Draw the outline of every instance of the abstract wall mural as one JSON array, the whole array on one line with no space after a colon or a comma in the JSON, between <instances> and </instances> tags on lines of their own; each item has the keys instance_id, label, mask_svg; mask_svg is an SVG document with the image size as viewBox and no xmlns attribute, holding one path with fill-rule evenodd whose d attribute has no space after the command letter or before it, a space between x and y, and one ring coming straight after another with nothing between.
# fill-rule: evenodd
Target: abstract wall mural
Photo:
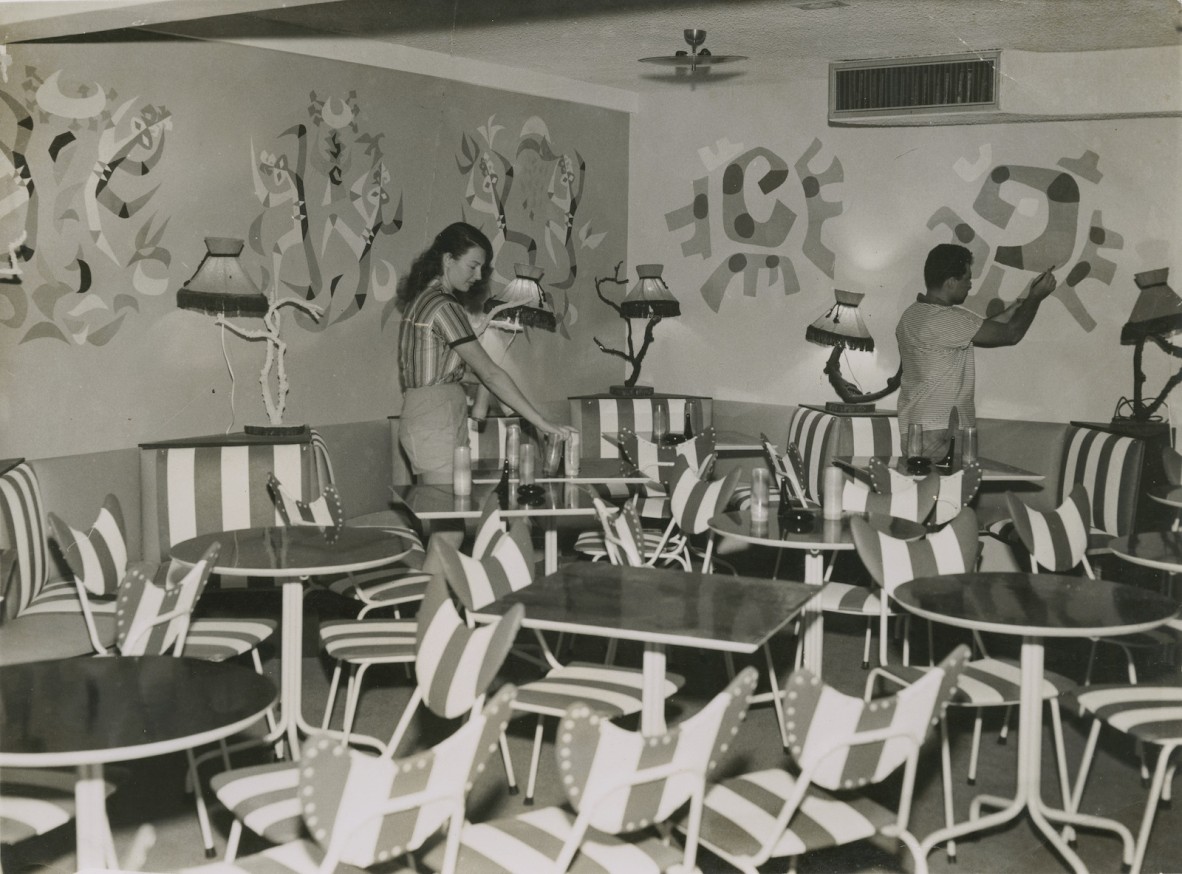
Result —
<instances>
[{"instance_id":1,"label":"abstract wall mural","mask_svg":"<svg viewBox=\"0 0 1182 874\"><path fill-rule=\"evenodd\" d=\"M935 211L928 222L929 230L947 226L955 240L973 250L975 271L988 264L971 297L991 315L1008 305L998 294L1007 268L1027 273L1069 267L1065 279L1053 296L1086 333L1097 327L1077 288L1087 278L1110 286L1117 266L1100 251L1123 249L1124 237L1106 226L1099 207L1085 208L1085 194L1095 198L1102 177L1097 153L1088 150L1077 158L1063 157L1054 168L1001 164L992 167L989 148L984 146L974 161L962 157L953 168L966 183L981 181L972 209L976 218L1003 232L1045 213L1045 224L1025 242L990 245L987 228L982 232L948 205Z\"/></svg>"},{"instance_id":2,"label":"abstract wall mural","mask_svg":"<svg viewBox=\"0 0 1182 874\"><path fill-rule=\"evenodd\" d=\"M75 80L63 69L45 75L31 64L16 73L6 50L0 49L0 244L8 262L0 278L0 325L16 331L20 344L46 338L70 345L104 346L114 338L130 314L139 312L143 299L161 296L168 288L172 253L161 244L169 220L158 211L158 190L163 181L159 169L173 121L168 108L134 97L122 99L115 89L96 81ZM55 244L43 247L39 238L45 225ZM99 276L119 276L119 282L95 282Z\"/></svg>"},{"instance_id":3,"label":"abstract wall mural","mask_svg":"<svg viewBox=\"0 0 1182 874\"><path fill-rule=\"evenodd\" d=\"M578 273L580 251L597 249L607 234L595 231L589 221L576 228L576 217L584 192L587 164L577 149L562 153L554 147L546 122L537 116L528 117L519 132L511 160L496 146L505 128L492 116L472 134L463 132L455 161L459 173L465 180L464 219L486 231L494 248L493 280L506 283L514 277L513 265L519 263L540 266L545 270L544 287L551 292L558 318L558 332L570 340L569 327L575 324L579 314L571 293Z\"/></svg>"},{"instance_id":4,"label":"abstract wall mural","mask_svg":"<svg viewBox=\"0 0 1182 874\"><path fill-rule=\"evenodd\" d=\"M730 286L740 276L744 296L756 297L761 286L761 271L768 271L763 286L781 288L786 296L801 290L791 254L784 250L802 212L805 219L799 245L800 253L830 278L834 276L835 254L822 241L824 223L842 212L842 202L823 197L825 187L842 182L844 177L841 161L834 156L825 170L817 172L810 166L824 146L815 138L790 167L784 157L764 146L746 147L722 138L713 149L701 149L698 154L708 174L693 180L691 202L664 215L670 232L690 228L693 233L681 243L682 254L712 260L716 225L725 239L744 248L723 254L700 290L704 300L717 313ZM794 173L797 183L790 184Z\"/></svg>"},{"instance_id":5,"label":"abstract wall mural","mask_svg":"<svg viewBox=\"0 0 1182 874\"><path fill-rule=\"evenodd\" d=\"M321 97L313 90L307 110L310 123L297 122L277 136L267 149L251 145L251 170L256 196L263 208L251 224L248 238L252 251L266 259L262 286L275 283L325 311L323 319L298 311L294 318L306 330L321 330L357 315L371 297L382 303L392 301L398 277L393 264L374 250L380 237L393 235L403 227L403 197L392 207L392 179L381 145L382 134L362 128L362 112L354 90L342 96Z\"/></svg>"}]
</instances>

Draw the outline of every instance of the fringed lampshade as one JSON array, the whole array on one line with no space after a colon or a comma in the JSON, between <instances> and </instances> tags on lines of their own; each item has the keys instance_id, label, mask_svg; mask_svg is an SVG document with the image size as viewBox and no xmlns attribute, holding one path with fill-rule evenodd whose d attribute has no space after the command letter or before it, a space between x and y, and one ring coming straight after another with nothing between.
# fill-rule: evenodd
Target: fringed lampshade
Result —
<instances>
[{"instance_id":1,"label":"fringed lampshade","mask_svg":"<svg viewBox=\"0 0 1182 874\"><path fill-rule=\"evenodd\" d=\"M534 265L514 264L515 279L509 282L498 297L488 299L483 307L490 316L489 327L513 333L519 333L527 327L534 327L553 332L557 325L557 319L547 294L539 283L544 273L542 269Z\"/></svg>"},{"instance_id":2,"label":"fringed lampshade","mask_svg":"<svg viewBox=\"0 0 1182 874\"><path fill-rule=\"evenodd\" d=\"M1137 421L1150 421L1170 393L1182 380L1182 368L1170 378L1156 398L1145 398L1143 388L1146 378L1142 363L1145 342L1151 341L1169 355L1182 358L1182 348L1170 342L1168 338L1182 331L1182 299L1167 283L1168 267L1135 274L1134 279L1140 291L1129 318L1122 328L1120 338L1121 345L1134 345L1133 367L1134 371L1134 395L1131 402L1132 418Z\"/></svg>"},{"instance_id":3,"label":"fringed lampshade","mask_svg":"<svg viewBox=\"0 0 1182 874\"><path fill-rule=\"evenodd\" d=\"M806 330L806 340L824 346L833 346L860 351L874 351L874 341L867 328L858 307L865 294L836 289L835 294L836 301L825 314L814 321Z\"/></svg>"},{"instance_id":4,"label":"fringed lampshade","mask_svg":"<svg viewBox=\"0 0 1182 874\"><path fill-rule=\"evenodd\" d=\"M626 318L659 318L680 316L680 305L662 278L663 265L657 264L637 264L638 280L620 304L621 315Z\"/></svg>"},{"instance_id":5,"label":"fringed lampshade","mask_svg":"<svg viewBox=\"0 0 1182 874\"><path fill-rule=\"evenodd\" d=\"M269 300L245 274L238 260L244 244L241 239L214 237L206 237L205 242L207 251L194 274L177 293L177 308L218 316L264 316L269 308Z\"/></svg>"}]
</instances>

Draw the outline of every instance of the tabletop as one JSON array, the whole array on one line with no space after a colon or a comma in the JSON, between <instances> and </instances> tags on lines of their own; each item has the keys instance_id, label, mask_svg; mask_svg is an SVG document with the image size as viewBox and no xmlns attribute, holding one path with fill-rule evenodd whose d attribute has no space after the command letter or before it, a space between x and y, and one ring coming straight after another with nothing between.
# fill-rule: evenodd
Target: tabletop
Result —
<instances>
[{"instance_id":1,"label":"tabletop","mask_svg":"<svg viewBox=\"0 0 1182 874\"><path fill-rule=\"evenodd\" d=\"M1178 614L1180 604L1159 594L1130 585L1073 576L1012 572L988 572L955 574L918 578L898 586L893 595L900 605L916 615L958 627L1012 635L1046 637L1095 637L1112 636L1151 630Z\"/></svg>"},{"instance_id":2,"label":"tabletop","mask_svg":"<svg viewBox=\"0 0 1182 874\"><path fill-rule=\"evenodd\" d=\"M170 551L173 558L196 563L211 543L218 542L221 546L213 572L230 575L289 578L295 575L308 576L365 570L389 564L407 549L406 541L376 528L343 526L336 541L330 541L318 526L279 526L241 529L235 531L207 533L173 545Z\"/></svg>"},{"instance_id":3,"label":"tabletop","mask_svg":"<svg viewBox=\"0 0 1182 874\"><path fill-rule=\"evenodd\" d=\"M1136 564L1172 572L1182 572L1182 532L1170 531L1152 531L1132 534L1114 538L1109 542L1109 546L1118 557Z\"/></svg>"},{"instance_id":4,"label":"tabletop","mask_svg":"<svg viewBox=\"0 0 1182 874\"><path fill-rule=\"evenodd\" d=\"M746 542L780 548L819 550L853 550L854 546L850 530L850 519L857 514L846 513L838 520L825 520L819 510L814 514L811 524L802 529L784 522L773 509L765 521L752 521L749 509L718 514L709 520L708 525L716 533ZM875 527L898 539L912 539L923 535L927 531L920 523L882 515L874 518Z\"/></svg>"},{"instance_id":5,"label":"tabletop","mask_svg":"<svg viewBox=\"0 0 1182 874\"><path fill-rule=\"evenodd\" d=\"M1150 499L1167 506L1182 509L1182 486L1175 486L1171 484L1156 484L1147 489L1147 494Z\"/></svg>"},{"instance_id":6,"label":"tabletop","mask_svg":"<svg viewBox=\"0 0 1182 874\"><path fill-rule=\"evenodd\" d=\"M0 765L11 767L39 767L96 764L147 757L185 749L238 732L255 722L277 700L275 684L247 666L168 656L100 657L35 662L0 667Z\"/></svg>"},{"instance_id":7,"label":"tabletop","mask_svg":"<svg viewBox=\"0 0 1182 874\"><path fill-rule=\"evenodd\" d=\"M712 650L752 653L797 615L817 592L817 586L761 578L688 572L677 569L617 566L596 562L577 562L565 566L528 587L505 597L481 612L488 616L501 615L516 603L524 604L526 627L661 644L683 645Z\"/></svg>"},{"instance_id":8,"label":"tabletop","mask_svg":"<svg viewBox=\"0 0 1182 874\"><path fill-rule=\"evenodd\" d=\"M1044 475L1003 462L985 457L978 457L982 472L982 482L1038 482L1045 479ZM833 456L833 464L855 473L862 473L868 469L870 456ZM898 457L890 457L882 459L890 466L897 467L905 463L905 459ZM947 474L956 472L935 466L934 471Z\"/></svg>"},{"instance_id":9,"label":"tabletop","mask_svg":"<svg viewBox=\"0 0 1182 874\"><path fill-rule=\"evenodd\" d=\"M535 505L523 503L517 495L518 480L512 478L503 510L505 516L587 516L595 513L591 492L606 500L624 502L639 488L644 479L601 481L536 480L543 490L541 502ZM470 495L457 496L450 485L433 485L423 484L395 486L393 491L422 519L458 519L479 517L486 499L496 488L496 482L474 481ZM380 512L350 520L351 525L371 524L389 511Z\"/></svg>"}]
</instances>

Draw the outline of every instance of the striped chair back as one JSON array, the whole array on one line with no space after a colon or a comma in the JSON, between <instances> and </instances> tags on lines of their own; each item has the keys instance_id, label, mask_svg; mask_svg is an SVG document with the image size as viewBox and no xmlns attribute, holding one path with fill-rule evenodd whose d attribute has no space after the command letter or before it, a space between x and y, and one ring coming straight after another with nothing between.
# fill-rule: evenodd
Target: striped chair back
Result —
<instances>
[{"instance_id":1,"label":"striped chair back","mask_svg":"<svg viewBox=\"0 0 1182 874\"><path fill-rule=\"evenodd\" d=\"M838 428L834 454L842 455L884 457L894 457L902 455L902 444L898 420L895 416L879 416L838 416Z\"/></svg>"},{"instance_id":2,"label":"striped chair back","mask_svg":"<svg viewBox=\"0 0 1182 874\"><path fill-rule=\"evenodd\" d=\"M438 550L446 580L467 611L479 611L508 594L531 585L534 578L535 555L529 530L525 520L515 519L507 531L496 531L482 558L468 557L448 544L439 541Z\"/></svg>"},{"instance_id":3,"label":"striped chair back","mask_svg":"<svg viewBox=\"0 0 1182 874\"><path fill-rule=\"evenodd\" d=\"M418 613L415 652L416 683L427 706L439 717L454 719L470 711L492 682L508 654L524 617L524 606L516 605L495 622L473 628L467 625L452 600L444 580L436 576L428 586Z\"/></svg>"},{"instance_id":4,"label":"striped chair back","mask_svg":"<svg viewBox=\"0 0 1182 874\"><path fill-rule=\"evenodd\" d=\"M885 515L921 523L928 521L936 510L941 478L938 474L933 473L919 480L904 479L904 481L892 486L894 490L882 493L873 490L865 482L846 476L842 494L842 509L847 512Z\"/></svg>"},{"instance_id":5,"label":"striped chair back","mask_svg":"<svg viewBox=\"0 0 1182 874\"><path fill-rule=\"evenodd\" d=\"M627 428L621 430L618 438L621 457L621 473L626 476L642 475L661 483L668 482L676 457L684 457L693 470L700 470L708 459L712 460L716 444L716 432L711 426L703 430L690 439L677 444L656 443Z\"/></svg>"},{"instance_id":6,"label":"striped chair back","mask_svg":"<svg viewBox=\"0 0 1182 874\"><path fill-rule=\"evenodd\" d=\"M505 531L505 521L500 508L500 503L495 492L490 492L483 502L480 516L477 522L473 544L471 551L472 557L479 559L485 556L497 535Z\"/></svg>"},{"instance_id":7,"label":"striped chair back","mask_svg":"<svg viewBox=\"0 0 1182 874\"><path fill-rule=\"evenodd\" d=\"M1033 571L1043 568L1052 572L1065 572L1083 564L1088 574L1093 575L1085 554L1089 546L1088 521L1091 517L1087 491L1082 483L1077 483L1061 506L1049 511L1036 510L1012 492L1006 494L1006 502L1015 530L1031 557Z\"/></svg>"},{"instance_id":8,"label":"striped chair back","mask_svg":"<svg viewBox=\"0 0 1182 874\"><path fill-rule=\"evenodd\" d=\"M749 665L700 711L658 737L622 729L583 702L569 706L560 724L555 752L564 775L564 789L569 803L590 827L611 834L628 833L666 820L691 799L700 794L719 768L747 711L749 699L757 684L758 672Z\"/></svg>"},{"instance_id":9,"label":"striped chair back","mask_svg":"<svg viewBox=\"0 0 1182 874\"><path fill-rule=\"evenodd\" d=\"M735 489L741 471L736 468L727 473L724 477L713 480L702 480L684 456L679 456L674 465L670 489L670 507L674 522L684 535L699 534L707 530L709 519L725 510Z\"/></svg>"},{"instance_id":10,"label":"striped chair back","mask_svg":"<svg viewBox=\"0 0 1182 874\"><path fill-rule=\"evenodd\" d=\"M824 471L834 453L833 441L835 437L834 429L838 418L828 413L808 409L800 405L795 411L789 425L788 444L795 444L802 460L805 477L806 498L818 503L822 500L822 479Z\"/></svg>"},{"instance_id":11,"label":"striped chair back","mask_svg":"<svg viewBox=\"0 0 1182 874\"><path fill-rule=\"evenodd\" d=\"M39 484L35 473L29 462L23 462L0 476L0 547L15 551L15 567L10 585L5 593L4 611L7 618L15 618L32 602L46 584L49 574L49 559L47 546L44 509Z\"/></svg>"},{"instance_id":12,"label":"striped chair back","mask_svg":"<svg viewBox=\"0 0 1182 874\"><path fill-rule=\"evenodd\" d=\"M945 524L957 515L963 506L968 506L975 498L979 490L982 478L982 471L979 462L974 461L963 465L962 469L948 474L934 473L928 476L938 477L938 490L935 500L935 508L931 521L935 524ZM869 473L873 489L880 494L891 494L899 490L906 490L915 482L913 478L896 470L877 457L871 457L869 464Z\"/></svg>"},{"instance_id":13,"label":"striped chair back","mask_svg":"<svg viewBox=\"0 0 1182 874\"><path fill-rule=\"evenodd\" d=\"M867 701L836 691L806 669L795 670L785 686L793 709L788 735L788 749L800 767L802 778L833 792L880 783L907 761L911 762L910 780L914 778L914 764L918 751L956 693L958 679L969 657L969 648L962 644L922 677L893 696Z\"/></svg>"},{"instance_id":14,"label":"striped chair back","mask_svg":"<svg viewBox=\"0 0 1182 874\"><path fill-rule=\"evenodd\" d=\"M598 496L593 496L592 501L604 532L607 554L611 563L617 565L636 567L644 566L648 560L643 527L636 507L637 498L630 499L617 510L609 509Z\"/></svg>"},{"instance_id":15,"label":"striped chair back","mask_svg":"<svg viewBox=\"0 0 1182 874\"><path fill-rule=\"evenodd\" d=\"M85 533L74 528L51 511L46 516L62 555L74 577L76 585L87 594L102 598L115 595L126 571L128 560L123 516L119 502L115 494L108 494L92 527Z\"/></svg>"},{"instance_id":16,"label":"striped chair back","mask_svg":"<svg viewBox=\"0 0 1182 874\"><path fill-rule=\"evenodd\" d=\"M1087 490L1091 508L1090 529L1112 536L1119 536L1132 532L1137 503L1144 448L1144 442L1139 439L1087 428L1073 426L1068 429L1060 474L1060 501L1066 500L1075 484L1082 483Z\"/></svg>"},{"instance_id":17,"label":"striped chair back","mask_svg":"<svg viewBox=\"0 0 1182 874\"><path fill-rule=\"evenodd\" d=\"M304 820L313 839L326 851L321 870L334 871L340 864L366 868L416 850L447 823L449 831L442 872L454 872L466 795L509 721L516 687L504 685L481 711L435 748L399 759L363 753L322 735L306 741L301 759L298 795Z\"/></svg>"},{"instance_id":18,"label":"striped chair back","mask_svg":"<svg viewBox=\"0 0 1182 874\"><path fill-rule=\"evenodd\" d=\"M766 434L761 433L760 438L766 462L776 487L780 487L782 483L786 482L791 493L791 497L803 503L806 498L806 477L802 460L798 447L791 442L783 455L779 452Z\"/></svg>"},{"instance_id":19,"label":"striped chair back","mask_svg":"<svg viewBox=\"0 0 1182 874\"><path fill-rule=\"evenodd\" d=\"M581 434L581 454L583 458L618 458L621 450L613 440L626 429L651 436L655 408L664 408L671 432L680 432L688 417L694 434L698 434L709 424L702 398L673 397L669 398L613 398L578 398L578 408L573 416Z\"/></svg>"},{"instance_id":20,"label":"striped chair back","mask_svg":"<svg viewBox=\"0 0 1182 874\"><path fill-rule=\"evenodd\" d=\"M173 545L201 534L283 524L282 517L266 486L270 475L274 475L299 500L307 502L321 491L315 451L310 441L293 443L252 443L244 445L171 446L141 450L141 469L144 546L146 560L166 560ZM235 585L234 579L228 577L222 585Z\"/></svg>"},{"instance_id":21,"label":"striped chair back","mask_svg":"<svg viewBox=\"0 0 1182 874\"><path fill-rule=\"evenodd\" d=\"M948 525L914 540L904 540L891 536L873 526L872 522L857 516L850 519L850 528L857 554L876 583L890 594L902 583L921 577L972 571L975 567L979 548L976 514L971 508L964 508Z\"/></svg>"},{"instance_id":22,"label":"striped chair back","mask_svg":"<svg viewBox=\"0 0 1182 874\"><path fill-rule=\"evenodd\" d=\"M206 584L220 549L220 544L212 543L196 563L191 565L175 559L169 562L165 578L159 585L141 567L132 566L120 586L116 609L116 646L122 656L172 654L179 655L183 649L192 611Z\"/></svg>"},{"instance_id":23,"label":"striped chair back","mask_svg":"<svg viewBox=\"0 0 1182 874\"><path fill-rule=\"evenodd\" d=\"M280 514L283 524L289 526L314 526L321 529L330 543L337 541L341 529L345 524L345 512L336 486L331 483L324 485L319 496L311 501L300 500L287 491L273 473L268 473L267 487Z\"/></svg>"}]
</instances>

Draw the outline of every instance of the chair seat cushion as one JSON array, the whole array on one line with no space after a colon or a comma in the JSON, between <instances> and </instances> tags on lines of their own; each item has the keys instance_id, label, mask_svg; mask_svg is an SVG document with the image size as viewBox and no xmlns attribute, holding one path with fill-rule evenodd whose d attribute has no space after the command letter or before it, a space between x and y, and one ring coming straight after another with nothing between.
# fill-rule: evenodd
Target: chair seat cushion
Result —
<instances>
[{"instance_id":1,"label":"chair seat cushion","mask_svg":"<svg viewBox=\"0 0 1182 874\"><path fill-rule=\"evenodd\" d=\"M413 662L415 658L415 645L418 622L413 619L347 619L322 622L320 628L321 642L327 654L335 659L348 662L395 663Z\"/></svg>"},{"instance_id":2,"label":"chair seat cushion","mask_svg":"<svg viewBox=\"0 0 1182 874\"><path fill-rule=\"evenodd\" d=\"M75 786L76 776L73 770L63 770L32 768L13 768L0 770L0 797L4 798L0 810L0 844L12 844L57 828L73 819L75 811ZM104 781L104 795L109 796L116 787L109 781Z\"/></svg>"},{"instance_id":3,"label":"chair seat cushion","mask_svg":"<svg viewBox=\"0 0 1182 874\"><path fill-rule=\"evenodd\" d=\"M783 770L771 769L750 773L717 784L707 790L701 828L701 839L704 845L717 848L732 857L751 858L765 846L774 846L773 856L793 856L828 847L839 846L871 837L897 820L891 811L865 796L841 797L816 786L810 786L801 805L783 833L776 826L776 819L797 787L797 777Z\"/></svg>"},{"instance_id":4,"label":"chair seat cushion","mask_svg":"<svg viewBox=\"0 0 1182 874\"><path fill-rule=\"evenodd\" d=\"M1083 716L1088 714L1139 740L1154 743L1178 742L1182 737L1182 678L1174 682L1132 685L1124 684L1104 684L1078 688L1064 695L1064 706Z\"/></svg>"},{"instance_id":5,"label":"chair seat cushion","mask_svg":"<svg viewBox=\"0 0 1182 874\"><path fill-rule=\"evenodd\" d=\"M88 634L81 610L70 613L48 613L30 616L25 614L5 622L0 631L0 665L4 665L74 657L93 654L95 650ZM95 626L101 643L107 647L113 646L116 636L115 615L111 613L95 617Z\"/></svg>"},{"instance_id":6,"label":"chair seat cushion","mask_svg":"<svg viewBox=\"0 0 1182 874\"><path fill-rule=\"evenodd\" d=\"M228 862L216 862L196 867L181 869L181 874L240 874L317 874L324 859L324 850L311 840L300 839ZM332 870L338 874L367 874L367 870L339 862ZM394 867L382 866L382 874L413 874L415 869L400 864Z\"/></svg>"},{"instance_id":7,"label":"chair seat cushion","mask_svg":"<svg viewBox=\"0 0 1182 874\"><path fill-rule=\"evenodd\" d=\"M82 609L75 585L72 581L52 581L47 583L22 612L21 616L69 613L81 613ZM92 600L92 611L115 615L115 598L103 600Z\"/></svg>"},{"instance_id":8,"label":"chair seat cushion","mask_svg":"<svg viewBox=\"0 0 1182 874\"><path fill-rule=\"evenodd\" d=\"M577 537L575 544L575 550L586 555L601 556L606 555L606 542L602 530L584 532ZM653 554L660 544L664 532L646 529L643 531L645 554Z\"/></svg>"},{"instance_id":9,"label":"chair seat cushion","mask_svg":"<svg viewBox=\"0 0 1182 874\"><path fill-rule=\"evenodd\" d=\"M881 609L880 590L853 584L830 582L822 590L819 597L822 610L829 612L875 616L880 615ZM896 611L887 610L892 614Z\"/></svg>"},{"instance_id":10,"label":"chair seat cushion","mask_svg":"<svg viewBox=\"0 0 1182 874\"><path fill-rule=\"evenodd\" d=\"M457 870L466 874L531 874L552 869L573 829L575 818L573 813L561 808L551 807L528 812L516 817L466 825L463 830ZM572 874L625 874L660 874L682 861L683 852L674 845L667 846L650 830L635 836L615 836L589 829L568 871ZM424 858L433 871L442 860L442 848L437 848Z\"/></svg>"},{"instance_id":11,"label":"chair seat cushion","mask_svg":"<svg viewBox=\"0 0 1182 874\"><path fill-rule=\"evenodd\" d=\"M969 662L958 680L956 697L951 703L955 705L980 707L1019 704L1020 698L1021 666L1017 663L1008 659L982 658ZM1041 693L1042 700L1050 700L1074 687L1075 683L1063 676L1050 671L1044 671ZM880 669L887 674L908 685L916 681L929 669L921 666L886 665Z\"/></svg>"},{"instance_id":12,"label":"chair seat cushion","mask_svg":"<svg viewBox=\"0 0 1182 874\"><path fill-rule=\"evenodd\" d=\"M187 657L213 661L222 661L254 650L264 641L272 637L277 628L277 622L269 619L229 618L211 618L194 619L190 625L182 654Z\"/></svg>"},{"instance_id":13,"label":"chair seat cushion","mask_svg":"<svg viewBox=\"0 0 1182 874\"><path fill-rule=\"evenodd\" d=\"M210 780L210 786L220 802L250 830L273 843L280 844L296 840L304 835L300 802L297 792L299 777L298 766L287 761L263 765L233 769L216 775Z\"/></svg>"},{"instance_id":14,"label":"chair seat cushion","mask_svg":"<svg viewBox=\"0 0 1182 874\"><path fill-rule=\"evenodd\" d=\"M551 670L544 678L519 685L513 709L548 715L562 716L569 705L577 701L583 701L610 718L640 712L642 699L642 674L640 670L593 663L574 662ZM661 696L666 698L676 693L684 683L684 678L675 674L667 674Z\"/></svg>"},{"instance_id":15,"label":"chair seat cushion","mask_svg":"<svg viewBox=\"0 0 1182 874\"><path fill-rule=\"evenodd\" d=\"M392 607L421 601L431 576L414 567L386 567L368 571L329 577L317 577L317 583L342 596L360 600L368 604Z\"/></svg>"}]
</instances>

